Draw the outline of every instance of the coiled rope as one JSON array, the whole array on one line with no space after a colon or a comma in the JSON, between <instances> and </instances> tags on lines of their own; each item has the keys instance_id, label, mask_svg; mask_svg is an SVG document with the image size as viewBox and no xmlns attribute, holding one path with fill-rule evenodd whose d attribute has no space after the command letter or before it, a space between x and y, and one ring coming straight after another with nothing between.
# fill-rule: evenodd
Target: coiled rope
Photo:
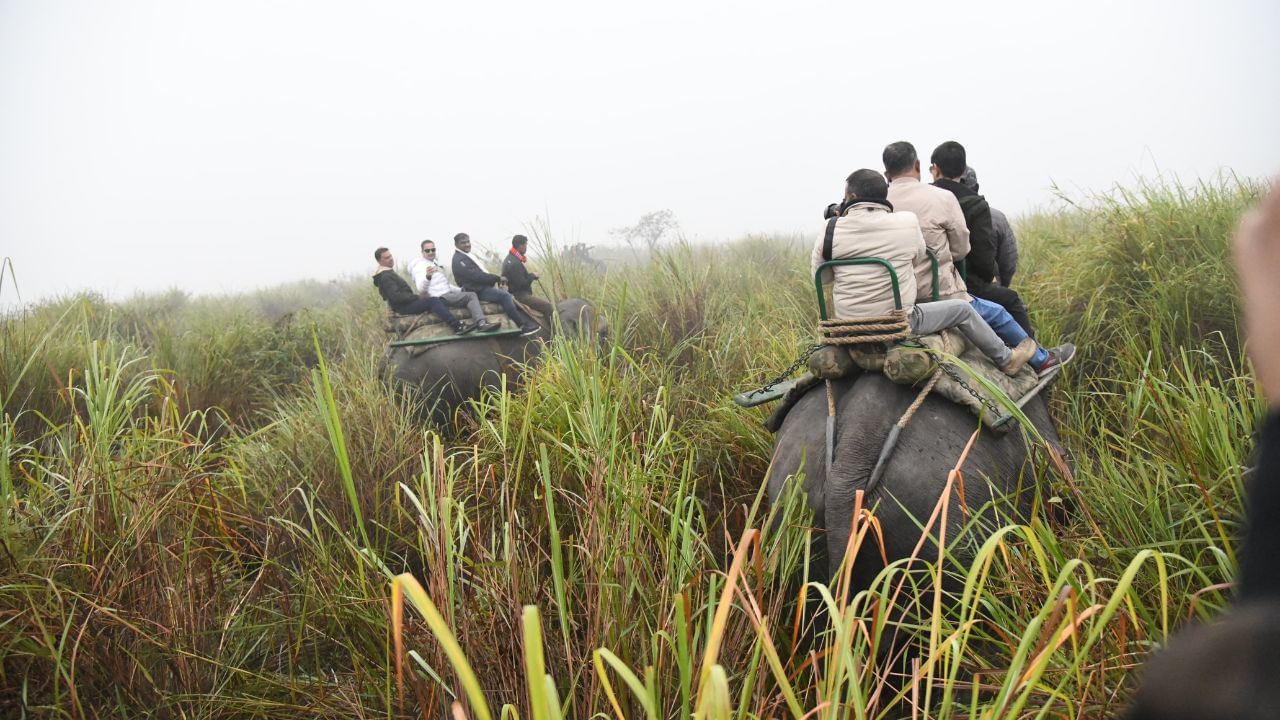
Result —
<instances>
[{"instance_id":1,"label":"coiled rope","mask_svg":"<svg viewBox=\"0 0 1280 720\"><path fill-rule=\"evenodd\" d=\"M839 318L819 321L819 345L852 345L895 341L905 339L912 336L907 310L894 310L885 315L848 319Z\"/></svg>"}]
</instances>

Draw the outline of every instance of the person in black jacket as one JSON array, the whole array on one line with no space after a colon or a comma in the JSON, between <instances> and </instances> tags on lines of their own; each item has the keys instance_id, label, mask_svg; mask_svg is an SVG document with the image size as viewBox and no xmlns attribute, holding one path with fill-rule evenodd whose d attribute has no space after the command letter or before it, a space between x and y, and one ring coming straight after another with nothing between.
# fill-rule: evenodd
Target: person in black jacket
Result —
<instances>
[{"instance_id":1,"label":"person in black jacket","mask_svg":"<svg viewBox=\"0 0 1280 720\"><path fill-rule=\"evenodd\" d=\"M960 203L969 232L970 250L965 259L967 289L972 295L997 303L1004 307L1029 336L1035 337L1027 309L1016 290L999 285L995 240L991 217L990 207L981 195L960 182L967 166L966 150L959 142L949 141L941 144L932 152L930 171L935 181L934 185L952 192Z\"/></svg>"},{"instance_id":2,"label":"person in black jacket","mask_svg":"<svg viewBox=\"0 0 1280 720\"><path fill-rule=\"evenodd\" d=\"M1128 720L1186 720L1205 718L1249 720L1280 717L1280 564L1276 563L1280 555L1280 281L1280 182L1276 183L1258 209L1245 216L1235 239L1235 260L1241 288L1244 323L1250 357L1269 410L1257 433L1257 462L1246 482L1246 522L1236 586L1237 596L1233 609L1213 623L1181 632L1146 664L1134 701L1127 713Z\"/></svg>"},{"instance_id":3,"label":"person in black jacket","mask_svg":"<svg viewBox=\"0 0 1280 720\"><path fill-rule=\"evenodd\" d=\"M422 297L413 292L407 281L394 270L394 259L391 252L385 247L380 247L375 250L374 257L378 264L378 268L372 279L380 294L395 313L405 315L415 315L430 311L451 327L455 334L462 335L469 333L476 328L476 323L464 323L455 318L443 301L438 298Z\"/></svg>"},{"instance_id":4,"label":"person in black jacket","mask_svg":"<svg viewBox=\"0 0 1280 720\"><path fill-rule=\"evenodd\" d=\"M467 233L460 233L454 236L455 251L452 261L452 269L455 282L464 290L474 292L482 302L492 302L500 304L506 313L520 328L523 335L531 335L540 331L540 326L517 308L512 294L496 286L503 281L503 277L487 272L471 254L471 241Z\"/></svg>"},{"instance_id":5,"label":"person in black jacket","mask_svg":"<svg viewBox=\"0 0 1280 720\"><path fill-rule=\"evenodd\" d=\"M533 294L532 283L540 277L526 268L528 241L526 236L516 234L512 240L512 246L503 263L502 274L507 283L508 290L519 302L550 319L554 310L552 303Z\"/></svg>"}]
</instances>

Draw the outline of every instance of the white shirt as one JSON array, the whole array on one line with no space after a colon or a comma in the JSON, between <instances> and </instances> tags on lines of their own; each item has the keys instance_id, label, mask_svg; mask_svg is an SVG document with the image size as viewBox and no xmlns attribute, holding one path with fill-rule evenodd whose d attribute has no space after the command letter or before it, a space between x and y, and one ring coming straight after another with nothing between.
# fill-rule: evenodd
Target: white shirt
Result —
<instances>
[{"instance_id":1,"label":"white shirt","mask_svg":"<svg viewBox=\"0 0 1280 720\"><path fill-rule=\"evenodd\" d=\"M451 292L458 291L462 289L450 282L443 266L437 261L423 258L415 261L409 268L416 288L419 293L426 291L430 297L441 297ZM428 278L427 269L433 265L436 269Z\"/></svg>"}]
</instances>

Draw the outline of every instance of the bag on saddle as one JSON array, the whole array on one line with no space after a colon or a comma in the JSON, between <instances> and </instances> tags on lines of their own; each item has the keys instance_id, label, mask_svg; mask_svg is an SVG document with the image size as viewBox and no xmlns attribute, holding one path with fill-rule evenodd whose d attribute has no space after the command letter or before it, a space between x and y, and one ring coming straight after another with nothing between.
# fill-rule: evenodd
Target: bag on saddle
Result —
<instances>
[{"instance_id":1,"label":"bag on saddle","mask_svg":"<svg viewBox=\"0 0 1280 720\"><path fill-rule=\"evenodd\" d=\"M927 381L938 369L938 362L930 351L958 358L961 363L950 363L953 372L943 374L932 390L957 404L967 408L982 420L984 425L991 426L1005 411L996 393L988 389L989 384L1016 401L1037 384L1038 376L1026 366L1015 377L1006 375L955 330L945 330L939 334L919 336L916 342L893 344L886 348L884 344L845 346L826 346L815 352L810 361L810 371L820 379L836 379L846 377L860 370L866 372L881 372L896 384L915 385Z\"/></svg>"}]
</instances>

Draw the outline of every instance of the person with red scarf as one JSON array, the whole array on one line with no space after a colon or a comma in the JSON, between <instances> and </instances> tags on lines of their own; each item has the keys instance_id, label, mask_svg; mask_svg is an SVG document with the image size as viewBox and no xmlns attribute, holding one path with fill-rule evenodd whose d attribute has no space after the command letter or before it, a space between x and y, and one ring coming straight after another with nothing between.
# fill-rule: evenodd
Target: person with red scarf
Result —
<instances>
[{"instance_id":1,"label":"person with red scarf","mask_svg":"<svg viewBox=\"0 0 1280 720\"><path fill-rule=\"evenodd\" d=\"M514 235L508 256L503 261L502 276L507 280L508 290L518 302L537 312L550 321L554 308L552 303L532 293L532 283L540 277L526 268L528 240L524 235Z\"/></svg>"}]
</instances>

